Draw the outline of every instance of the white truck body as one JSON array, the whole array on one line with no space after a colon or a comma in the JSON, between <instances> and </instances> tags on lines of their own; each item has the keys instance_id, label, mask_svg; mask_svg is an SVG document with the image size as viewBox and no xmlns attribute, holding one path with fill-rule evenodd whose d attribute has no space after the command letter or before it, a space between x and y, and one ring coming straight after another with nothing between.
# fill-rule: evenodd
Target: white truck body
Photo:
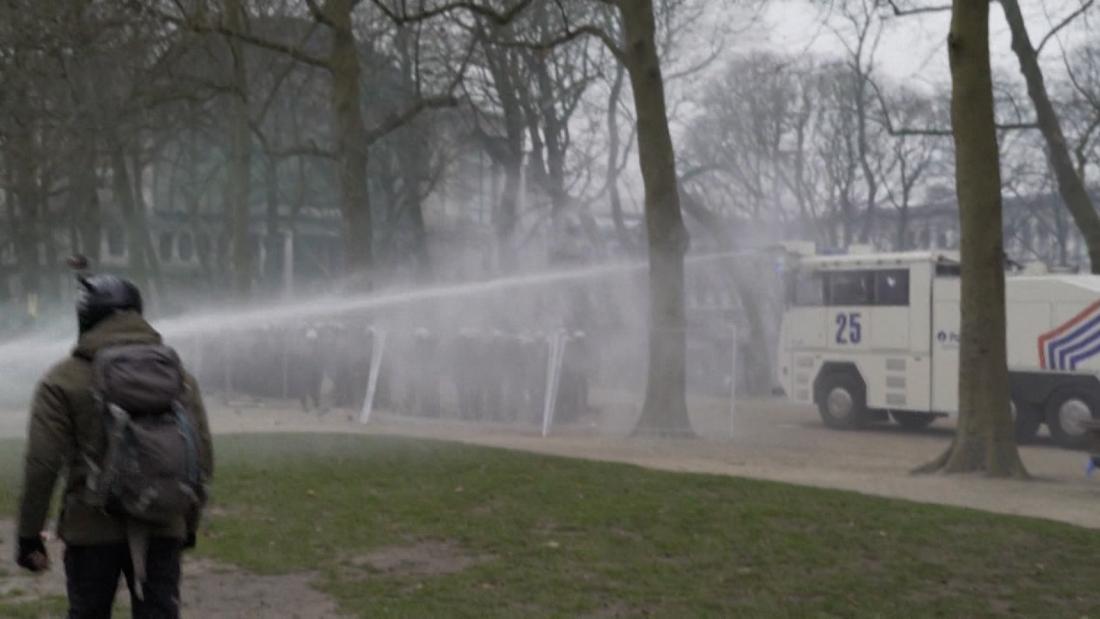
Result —
<instances>
[{"instance_id":1,"label":"white truck body","mask_svg":"<svg viewBox=\"0 0 1100 619\"><path fill-rule=\"evenodd\" d=\"M796 402L818 405L827 424L844 427L888 414L905 425L924 426L937 416L954 416L958 411L960 293L957 255L940 252L902 253L804 257L796 261L790 274L788 302L781 328L778 367L780 384L787 395ZM1007 343L1012 395L1020 439L1032 437L1040 424L1055 420L1050 432L1062 443L1075 446L1084 440L1080 420L1100 413L1100 275L1009 275L1006 279ZM844 420L845 397L852 398L853 416ZM840 389L837 399L829 400L834 389Z\"/></svg>"}]
</instances>

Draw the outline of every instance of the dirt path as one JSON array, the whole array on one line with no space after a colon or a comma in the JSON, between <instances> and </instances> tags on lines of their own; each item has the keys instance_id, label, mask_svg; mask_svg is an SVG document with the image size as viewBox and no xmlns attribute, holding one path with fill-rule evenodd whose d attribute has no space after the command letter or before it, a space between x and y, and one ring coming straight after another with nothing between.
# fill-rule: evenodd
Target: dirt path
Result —
<instances>
[{"instance_id":1,"label":"dirt path","mask_svg":"<svg viewBox=\"0 0 1100 619\"><path fill-rule=\"evenodd\" d=\"M665 470L731 475L855 491L868 494L1055 520L1100 529L1100 478L1091 481L1083 476L1087 456L1045 443L1022 448L1022 458L1036 480L1028 482L993 480L970 476L912 476L909 471L940 453L951 442L951 423L941 421L927 430L913 432L890 426L859 432L843 432L825 429L813 410L774 401L740 403L731 422L728 403L698 403L693 410L693 424L708 439L675 441L630 439L622 436L631 419L597 419L591 423L555 428L550 438L541 438L536 427L474 424L393 417L381 413L366 427L354 422L354 411L334 411L322 416L276 405L212 406L212 423L216 432L362 432L450 440L557 455L628 463Z\"/></svg>"},{"instance_id":2,"label":"dirt path","mask_svg":"<svg viewBox=\"0 0 1100 619\"><path fill-rule=\"evenodd\" d=\"M181 595L183 619L277 619L340 619L336 603L312 587L314 575L307 573L272 576L258 576L234 567L207 560L188 557L185 561ZM51 571L36 576L22 571L0 571L0 600L6 603L33 602L44 598L65 596L65 581L62 563L63 546L55 540L48 545L52 562ZM14 557L14 547L7 535L13 528L12 522L0 521L0 530L5 534L0 540L0 557ZM124 582L120 582L120 588L116 601L116 616L127 616L130 605Z\"/></svg>"}]
</instances>

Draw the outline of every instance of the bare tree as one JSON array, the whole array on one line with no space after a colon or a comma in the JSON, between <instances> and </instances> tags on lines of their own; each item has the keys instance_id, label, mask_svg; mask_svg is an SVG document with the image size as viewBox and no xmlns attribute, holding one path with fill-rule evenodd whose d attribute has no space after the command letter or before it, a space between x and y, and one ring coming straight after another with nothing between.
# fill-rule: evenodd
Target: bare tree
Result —
<instances>
[{"instance_id":1,"label":"bare tree","mask_svg":"<svg viewBox=\"0 0 1100 619\"><path fill-rule=\"evenodd\" d=\"M848 79L844 81L840 95L853 109L853 116L855 122L854 147L864 188L864 213L861 217L862 225L859 236L861 242L868 243L877 218L877 210L882 181L882 174L877 163L882 160L882 154L873 148L880 143L871 134L874 128L871 116L873 101L873 75L876 51L884 31L882 21L878 18L876 0L851 0L840 3L840 13L852 32L838 33L838 37L846 49L847 54L845 61Z\"/></svg>"},{"instance_id":2,"label":"bare tree","mask_svg":"<svg viewBox=\"0 0 1100 619\"><path fill-rule=\"evenodd\" d=\"M340 191L340 208L344 222L342 240L346 273L358 276L362 282L370 269L375 232L367 180L370 145L406 124L426 109L451 106L455 103L451 94L458 81L454 79L444 85L445 94L425 95L369 127L364 115L363 93L363 67L359 51L361 44L356 34L354 14L361 4L359 0L327 0L322 4L307 0L308 15L328 32L328 52L323 57L306 48L309 39L289 43L278 39L260 36L223 24L211 23L203 13L180 15L165 11L156 12L162 19L192 31L221 33L257 47L286 55L303 64L326 71L330 78L329 100L332 117L332 138L337 165ZM455 70L459 77L462 73L464 65Z\"/></svg>"},{"instance_id":3,"label":"bare tree","mask_svg":"<svg viewBox=\"0 0 1100 619\"><path fill-rule=\"evenodd\" d=\"M934 135L904 135L888 138L890 142L884 184L887 199L896 210L897 216L893 245L898 252L913 248L909 242L910 232L909 227L911 209L922 185L931 177L938 176L943 165L942 138ZM938 121L934 101L903 88L883 104L889 107L896 120L904 126L936 126Z\"/></svg>"},{"instance_id":4,"label":"bare tree","mask_svg":"<svg viewBox=\"0 0 1100 619\"><path fill-rule=\"evenodd\" d=\"M649 248L650 297L649 304L649 361L646 394L638 431L652 433L691 433L686 400L686 356L684 298L684 256L688 247L688 237L682 218L674 150L669 129L660 59L657 52L656 27L652 0L618 0L614 3L621 15L623 28L622 48L616 48L615 54L626 67L631 80L637 117L639 158L645 187L645 209Z\"/></svg>"},{"instance_id":5,"label":"bare tree","mask_svg":"<svg viewBox=\"0 0 1100 619\"><path fill-rule=\"evenodd\" d=\"M491 89L491 93L482 91L479 97L493 102L499 112L501 131L494 130L492 121L481 117L479 105L471 105L474 116L473 130L488 154L504 171L504 186L495 210L495 225L499 244L505 248L511 248L518 225L522 167L524 162L525 122L521 89L527 79L522 49L494 44L491 40L505 37L499 26L493 26L494 32L490 33L488 25L478 23L477 37L486 78L482 83ZM476 87L467 83L468 91Z\"/></svg>"},{"instance_id":6,"label":"bare tree","mask_svg":"<svg viewBox=\"0 0 1100 619\"><path fill-rule=\"evenodd\" d=\"M602 41L613 56L624 65L630 78L637 120L639 161L645 189L645 209L649 256L649 364L645 399L637 430L642 433L675 434L691 433L686 400L686 357L684 287L684 256L688 248L688 236L682 217L675 153L669 128L662 67L658 51L658 34L653 0L589 0L615 9L621 21L622 31L618 41L597 22L566 23L562 33L534 47L550 48L582 36L592 36ZM419 17L442 14L457 10L471 11L499 23L508 23L530 5L530 0L520 0L503 13L469 2L447 3L424 10Z\"/></svg>"},{"instance_id":7,"label":"bare tree","mask_svg":"<svg viewBox=\"0 0 1100 619\"><path fill-rule=\"evenodd\" d=\"M232 69L231 122L230 126L231 142L228 178L228 206L232 252L232 281L234 291L243 298L250 292L253 275L253 259L249 233L250 214L251 142L248 75L246 64L244 44L236 37L227 37ZM240 0L225 0L225 26L229 31L248 32L245 8Z\"/></svg>"},{"instance_id":8,"label":"bare tree","mask_svg":"<svg viewBox=\"0 0 1100 619\"><path fill-rule=\"evenodd\" d=\"M1035 109L1038 126L1047 146L1046 152L1062 198L1084 238L1088 249L1092 272L1100 274L1100 217L1072 157L1062 126L1048 92L1039 62L1039 56L1045 43L1049 40L1052 33L1045 36L1038 47L1032 44L1023 15L1017 0L999 0L1012 33L1012 48L1017 57L1031 99ZM1063 21L1056 30L1069 22Z\"/></svg>"},{"instance_id":9,"label":"bare tree","mask_svg":"<svg viewBox=\"0 0 1100 619\"><path fill-rule=\"evenodd\" d=\"M920 470L956 473L979 471L997 477L1023 477L1027 475L1017 451L1009 405L1006 339L1005 287L999 154L994 116L993 88L989 46L989 3L982 0L954 0L948 45L952 79L952 123L956 153L956 183L961 219L962 296L961 301L961 340L959 364L959 422L952 444L944 454Z\"/></svg>"},{"instance_id":10,"label":"bare tree","mask_svg":"<svg viewBox=\"0 0 1100 619\"><path fill-rule=\"evenodd\" d=\"M1072 134L1072 151L1078 175L1087 186L1090 175L1095 174L1100 166L1100 44L1085 45L1063 56L1068 75L1069 87L1060 115L1068 126L1067 133Z\"/></svg>"}]
</instances>

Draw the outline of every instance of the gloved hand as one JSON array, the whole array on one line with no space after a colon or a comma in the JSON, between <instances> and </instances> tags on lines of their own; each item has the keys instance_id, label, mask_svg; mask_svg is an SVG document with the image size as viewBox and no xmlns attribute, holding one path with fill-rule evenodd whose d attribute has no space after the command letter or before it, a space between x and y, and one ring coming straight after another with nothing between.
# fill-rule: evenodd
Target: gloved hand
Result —
<instances>
[{"instance_id":1,"label":"gloved hand","mask_svg":"<svg viewBox=\"0 0 1100 619\"><path fill-rule=\"evenodd\" d=\"M186 534L183 545L184 550L194 549L197 542L197 533L199 526L201 515L201 509L194 509L188 513L185 518Z\"/></svg>"},{"instance_id":2,"label":"gloved hand","mask_svg":"<svg viewBox=\"0 0 1100 619\"><path fill-rule=\"evenodd\" d=\"M25 538L21 537L18 541L18 547L16 561L19 566L33 572L38 573L48 570L50 564L47 551L41 537L29 537Z\"/></svg>"}]
</instances>

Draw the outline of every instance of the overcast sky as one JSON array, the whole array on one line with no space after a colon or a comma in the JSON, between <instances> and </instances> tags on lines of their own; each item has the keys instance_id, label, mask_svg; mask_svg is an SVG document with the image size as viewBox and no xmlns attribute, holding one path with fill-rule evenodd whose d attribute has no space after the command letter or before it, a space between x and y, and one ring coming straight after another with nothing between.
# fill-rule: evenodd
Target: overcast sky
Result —
<instances>
[{"instance_id":1,"label":"overcast sky","mask_svg":"<svg viewBox=\"0 0 1100 619\"><path fill-rule=\"evenodd\" d=\"M915 84L947 83L949 76L945 42L950 18L947 12L891 19L878 50L876 68L903 81ZM755 44L792 53L842 54L844 49L839 43L837 29L843 30L843 24L825 3L802 0L773 0L765 6L761 19L764 27L757 29ZM1035 44L1057 23L1081 5L1081 0L1021 0L1022 9L1028 22L1030 36ZM1011 39L998 3L993 3L991 22L991 49L995 69L1015 77L1020 72L1010 47ZM1100 38L1100 7L1095 7L1080 20L1071 28L1064 29L1059 38L1063 44L1071 45L1090 37L1094 39ZM1045 68L1052 74L1061 71L1061 52L1055 40L1044 51Z\"/></svg>"}]
</instances>

